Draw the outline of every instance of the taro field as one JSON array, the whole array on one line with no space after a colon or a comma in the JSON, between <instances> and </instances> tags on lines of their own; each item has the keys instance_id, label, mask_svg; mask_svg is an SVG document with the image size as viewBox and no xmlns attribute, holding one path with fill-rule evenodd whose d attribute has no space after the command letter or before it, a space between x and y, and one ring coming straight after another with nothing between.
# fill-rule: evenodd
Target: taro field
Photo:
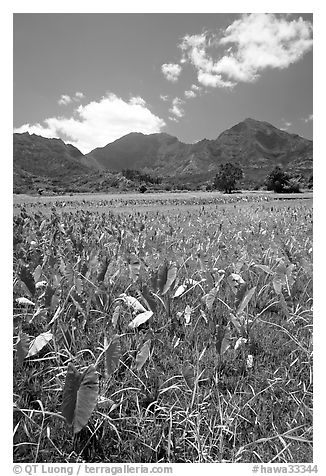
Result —
<instances>
[{"instance_id":1,"label":"taro field","mask_svg":"<svg viewBox=\"0 0 326 476\"><path fill-rule=\"evenodd\" d=\"M86 197L35 197L24 202L20 196L14 206L13 323L14 369L13 458L15 462L187 463L307 463L312 462L312 199L277 200L271 195L227 196L202 193L198 195L179 194Z\"/></svg>"}]
</instances>

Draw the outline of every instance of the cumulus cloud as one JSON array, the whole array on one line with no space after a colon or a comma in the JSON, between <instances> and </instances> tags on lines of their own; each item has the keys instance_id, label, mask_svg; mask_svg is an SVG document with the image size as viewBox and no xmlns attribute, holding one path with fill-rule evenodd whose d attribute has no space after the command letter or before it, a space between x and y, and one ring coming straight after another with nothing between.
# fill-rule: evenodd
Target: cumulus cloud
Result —
<instances>
[{"instance_id":1,"label":"cumulus cloud","mask_svg":"<svg viewBox=\"0 0 326 476\"><path fill-rule=\"evenodd\" d=\"M38 123L34 124L25 124L20 127L15 129L14 132L25 132L34 133L49 138L53 137L62 138L73 144L85 154L96 147L102 147L126 134L133 132L141 132L147 134L160 132L165 125L164 120L155 115L146 107L145 102L142 98L138 97L131 98L128 103L114 94L109 94L98 101L93 101L84 106L80 105L70 117L51 117L45 120L42 124Z\"/></svg>"},{"instance_id":2,"label":"cumulus cloud","mask_svg":"<svg viewBox=\"0 0 326 476\"><path fill-rule=\"evenodd\" d=\"M282 120L283 124L281 128L281 130L287 131L292 125L292 123L283 119Z\"/></svg>"},{"instance_id":3,"label":"cumulus cloud","mask_svg":"<svg viewBox=\"0 0 326 476\"><path fill-rule=\"evenodd\" d=\"M196 97L196 93L193 90L189 89L191 90L186 90L184 93L185 97L189 98L193 98Z\"/></svg>"},{"instance_id":4,"label":"cumulus cloud","mask_svg":"<svg viewBox=\"0 0 326 476\"><path fill-rule=\"evenodd\" d=\"M167 64L163 64L161 68L162 72L166 78L166 79L170 81L175 82L178 80L179 76L181 73L182 67L178 64L173 63L169 63Z\"/></svg>"},{"instance_id":5,"label":"cumulus cloud","mask_svg":"<svg viewBox=\"0 0 326 476\"><path fill-rule=\"evenodd\" d=\"M175 118L179 118L183 117L185 113L181 106L184 104L184 101L177 97L175 97L172 102L172 106L169 110L169 111Z\"/></svg>"},{"instance_id":6,"label":"cumulus cloud","mask_svg":"<svg viewBox=\"0 0 326 476\"><path fill-rule=\"evenodd\" d=\"M66 105L72 102L72 98L68 95L62 94L64 95L61 95L58 101L58 104L61 105Z\"/></svg>"},{"instance_id":7,"label":"cumulus cloud","mask_svg":"<svg viewBox=\"0 0 326 476\"><path fill-rule=\"evenodd\" d=\"M188 63L194 66L197 72L198 82L207 87L233 88L238 82L253 82L257 80L262 72L268 68L283 69L300 60L312 47L312 24L300 18L291 20L288 15L260 14L244 14L230 25L221 34L204 32L196 35L186 35L179 46L182 51L181 63Z\"/></svg>"},{"instance_id":8,"label":"cumulus cloud","mask_svg":"<svg viewBox=\"0 0 326 476\"><path fill-rule=\"evenodd\" d=\"M305 123L308 123L313 121L313 114L308 115L306 118L303 119Z\"/></svg>"},{"instance_id":9,"label":"cumulus cloud","mask_svg":"<svg viewBox=\"0 0 326 476\"><path fill-rule=\"evenodd\" d=\"M83 93L78 91L78 92L75 93L74 96L70 96L65 94L61 95L58 101L58 104L64 106L69 104L73 102L78 102L85 97Z\"/></svg>"}]
</instances>

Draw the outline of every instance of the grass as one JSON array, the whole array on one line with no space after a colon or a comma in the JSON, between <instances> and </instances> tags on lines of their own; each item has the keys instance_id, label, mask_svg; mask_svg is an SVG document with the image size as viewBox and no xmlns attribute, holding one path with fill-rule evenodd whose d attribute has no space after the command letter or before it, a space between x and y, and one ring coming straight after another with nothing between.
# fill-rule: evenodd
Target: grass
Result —
<instances>
[{"instance_id":1,"label":"grass","mask_svg":"<svg viewBox=\"0 0 326 476\"><path fill-rule=\"evenodd\" d=\"M243 462L312 463L312 200L277 200L259 195L227 197L208 193L153 196L86 197L51 201L46 197L15 204L14 222L14 462L20 462ZM61 414L60 408L68 364L72 362L81 372L101 356L105 335L109 340L116 334L120 335L121 353L118 368L109 378L105 377L104 359L99 359L100 396L88 424L75 436ZM17 340L22 332L32 338L49 329L54 337L39 353L20 362L17 356ZM128 326L134 315L129 307L117 299L123 293L135 297L147 308L149 299L155 309L154 316L135 330ZM156 287L155 272L174 262L177 269L176 280L164 295ZM135 366L136 356L146 341L150 341L151 355L139 371ZM26 267L35 274L38 267L37 280L47 282L31 293L29 279L20 271ZM128 261L131 253L140 259L139 277L134 280ZM176 289L190 279L200 283L188 287L183 295L173 298ZM221 280L212 305L207 307L204 296ZM237 289L233 289L230 276L237 273L246 282ZM237 314L241 300L254 287L253 295L242 312ZM16 303L20 296L34 301L35 307ZM118 304L120 310L116 328L111 318ZM238 349L234 347L240 336L247 339ZM241 333L231 316L231 312L243 326ZM190 323L184 318L187 306L190 310ZM248 365L248 355L253 357L253 366ZM280 292L277 278L282 282Z\"/></svg>"}]
</instances>

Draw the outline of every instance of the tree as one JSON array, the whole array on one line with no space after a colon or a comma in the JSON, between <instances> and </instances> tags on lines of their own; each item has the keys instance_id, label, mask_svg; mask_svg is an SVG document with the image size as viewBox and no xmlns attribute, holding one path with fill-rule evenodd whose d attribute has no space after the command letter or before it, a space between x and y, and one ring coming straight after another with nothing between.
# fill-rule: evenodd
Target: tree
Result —
<instances>
[{"instance_id":1,"label":"tree","mask_svg":"<svg viewBox=\"0 0 326 476\"><path fill-rule=\"evenodd\" d=\"M216 176L214 182L214 188L225 191L225 193L232 193L232 191L236 189L236 185L237 181L243 177L243 173L242 169L238 166L231 163L227 163L225 164L221 164L219 173Z\"/></svg>"},{"instance_id":2,"label":"tree","mask_svg":"<svg viewBox=\"0 0 326 476\"><path fill-rule=\"evenodd\" d=\"M141 193L145 193L147 190L147 188L145 184L142 184L139 188L139 192Z\"/></svg>"},{"instance_id":3,"label":"tree","mask_svg":"<svg viewBox=\"0 0 326 476\"><path fill-rule=\"evenodd\" d=\"M289 184L291 178L287 173L283 171L281 167L277 166L272 170L272 171L266 178L265 183L267 190L271 190L277 193L281 193L285 191Z\"/></svg>"}]
</instances>

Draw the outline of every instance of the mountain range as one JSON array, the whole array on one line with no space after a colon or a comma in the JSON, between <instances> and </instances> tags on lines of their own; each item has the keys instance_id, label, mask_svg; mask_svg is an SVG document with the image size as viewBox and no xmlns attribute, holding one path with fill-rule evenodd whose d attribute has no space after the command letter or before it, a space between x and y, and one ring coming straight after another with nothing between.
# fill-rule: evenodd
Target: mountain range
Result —
<instances>
[{"instance_id":1,"label":"mountain range","mask_svg":"<svg viewBox=\"0 0 326 476\"><path fill-rule=\"evenodd\" d=\"M179 182L203 183L210 180L218 171L221 164L228 162L237 163L244 171L244 186L251 187L261 184L266 176L275 166L279 165L294 175L306 178L312 174L313 160L313 145L312 141L279 129L268 123L248 118L220 134L217 138L212 140L204 139L194 144L185 144L173 136L163 133L145 135L141 133L131 133L103 147L95 149L84 155L75 147L70 144L66 144L60 139L49 139L28 133L14 134L14 152L13 157L14 179L14 188L35 191L35 186L44 185L46 189L52 186L63 189L73 185L83 184L83 188L93 190L95 184L101 183L106 188L114 176L120 180L122 171L128 169L137 170L142 173L161 178L168 183Z\"/></svg>"}]
</instances>

